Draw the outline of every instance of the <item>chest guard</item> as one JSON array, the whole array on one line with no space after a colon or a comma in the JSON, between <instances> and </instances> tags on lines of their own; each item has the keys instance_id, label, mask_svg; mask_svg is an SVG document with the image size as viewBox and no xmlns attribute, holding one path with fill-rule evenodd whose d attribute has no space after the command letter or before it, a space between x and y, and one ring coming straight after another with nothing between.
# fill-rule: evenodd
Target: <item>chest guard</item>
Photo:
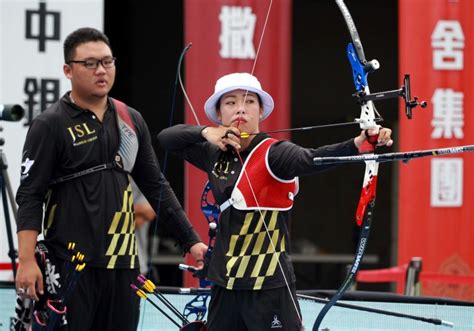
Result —
<instances>
[{"instance_id":1,"label":"chest guard","mask_svg":"<svg viewBox=\"0 0 474 331\"><path fill-rule=\"evenodd\" d=\"M278 140L271 138L267 138L254 148L247 158L231 195L231 198L221 205L221 212L231 205L238 210L252 210L256 209L269 210L291 210L294 198L298 192L298 177L288 180L284 180L279 178L269 169L268 156L270 146ZM249 185L250 180L251 186Z\"/></svg>"}]
</instances>

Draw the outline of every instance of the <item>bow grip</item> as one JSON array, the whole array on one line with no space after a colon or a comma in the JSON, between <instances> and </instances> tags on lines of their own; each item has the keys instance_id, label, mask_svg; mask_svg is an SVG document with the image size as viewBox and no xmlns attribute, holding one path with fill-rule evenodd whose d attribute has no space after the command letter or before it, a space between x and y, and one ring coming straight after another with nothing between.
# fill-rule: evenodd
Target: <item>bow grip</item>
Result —
<instances>
[{"instance_id":1,"label":"bow grip","mask_svg":"<svg viewBox=\"0 0 474 331\"><path fill-rule=\"evenodd\" d=\"M372 153L375 151L376 145L378 141L379 134L374 135L370 136L367 129L363 131L367 139L364 141L358 149L360 154L367 154Z\"/></svg>"}]
</instances>

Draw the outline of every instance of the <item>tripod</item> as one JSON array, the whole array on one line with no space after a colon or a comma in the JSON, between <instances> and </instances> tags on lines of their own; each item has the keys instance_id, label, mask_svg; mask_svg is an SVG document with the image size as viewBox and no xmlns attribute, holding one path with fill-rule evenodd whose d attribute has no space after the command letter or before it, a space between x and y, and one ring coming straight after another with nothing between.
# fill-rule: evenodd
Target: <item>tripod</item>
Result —
<instances>
[{"instance_id":1,"label":"tripod","mask_svg":"<svg viewBox=\"0 0 474 331\"><path fill-rule=\"evenodd\" d=\"M14 218L16 222L17 216L17 208L15 202L13 193L7 171L7 161L4 152L0 149L0 187L1 191L3 208L4 212L7 235L7 237L9 248L8 256L10 257L11 261L12 269L14 278L16 278L16 264L17 252L14 246L10 216L8 205L8 198L10 202L13 213Z\"/></svg>"}]
</instances>

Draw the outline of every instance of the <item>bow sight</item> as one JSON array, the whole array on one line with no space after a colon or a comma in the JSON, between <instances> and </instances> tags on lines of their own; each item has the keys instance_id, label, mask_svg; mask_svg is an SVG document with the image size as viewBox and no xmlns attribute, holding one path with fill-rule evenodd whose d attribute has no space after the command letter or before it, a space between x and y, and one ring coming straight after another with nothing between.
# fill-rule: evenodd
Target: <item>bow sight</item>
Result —
<instances>
[{"instance_id":1,"label":"bow sight","mask_svg":"<svg viewBox=\"0 0 474 331\"><path fill-rule=\"evenodd\" d=\"M405 73L404 78L404 84L399 89L381 92L366 94L363 90L353 94L354 98L355 96L360 104L368 101L372 101L384 99L395 98L400 97L404 99L405 105L405 113L408 119L412 119L412 110L418 106L422 108L427 108L427 102L423 101L419 102L417 95L411 101L410 75Z\"/></svg>"}]
</instances>

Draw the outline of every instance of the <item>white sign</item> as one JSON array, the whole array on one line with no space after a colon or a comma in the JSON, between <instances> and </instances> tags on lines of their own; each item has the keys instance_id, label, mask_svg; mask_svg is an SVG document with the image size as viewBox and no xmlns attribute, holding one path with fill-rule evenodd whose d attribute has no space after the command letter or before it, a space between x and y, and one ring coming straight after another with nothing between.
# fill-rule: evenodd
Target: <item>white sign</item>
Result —
<instances>
[{"instance_id":1,"label":"white sign","mask_svg":"<svg viewBox=\"0 0 474 331\"><path fill-rule=\"evenodd\" d=\"M431 135L431 139L439 139L443 138L448 139L454 138L461 139L465 136L463 130L464 125L463 102L464 96L463 92L459 92L449 88L446 89L438 88L435 91L431 100L433 105L433 118L431 122L432 126L434 129Z\"/></svg>"},{"instance_id":2,"label":"white sign","mask_svg":"<svg viewBox=\"0 0 474 331\"><path fill-rule=\"evenodd\" d=\"M431 207L461 207L463 200L463 158L437 158L431 160Z\"/></svg>"},{"instance_id":3,"label":"white sign","mask_svg":"<svg viewBox=\"0 0 474 331\"><path fill-rule=\"evenodd\" d=\"M431 43L433 50L433 68L439 70L463 70L463 58L464 40L465 42L463 31L459 21L451 20L439 20L437 23L431 37Z\"/></svg>"},{"instance_id":4,"label":"white sign","mask_svg":"<svg viewBox=\"0 0 474 331\"><path fill-rule=\"evenodd\" d=\"M221 29L219 38L221 47L220 50L220 56L223 58L246 59L255 59L255 51L253 41L255 30L256 16L252 11L251 7L227 6L222 6L219 18L221 25Z\"/></svg>"},{"instance_id":5,"label":"white sign","mask_svg":"<svg viewBox=\"0 0 474 331\"><path fill-rule=\"evenodd\" d=\"M62 68L64 62L63 55L63 42L67 35L79 27L93 27L103 30L103 0L73 1L74 0L32 1L0 0L0 104L20 104L25 110L24 119L19 122L9 122L0 120L0 125L4 130L0 133L0 137L6 140L4 146L0 146L7 161L7 170L14 195L18 189L21 167L21 154L28 127L34 117L59 98L70 89L70 83L64 76ZM1 209L0 213L0 280L9 280L13 279L11 271L2 270L10 261L5 218ZM12 233L17 249L15 219L11 216Z\"/></svg>"}]
</instances>

